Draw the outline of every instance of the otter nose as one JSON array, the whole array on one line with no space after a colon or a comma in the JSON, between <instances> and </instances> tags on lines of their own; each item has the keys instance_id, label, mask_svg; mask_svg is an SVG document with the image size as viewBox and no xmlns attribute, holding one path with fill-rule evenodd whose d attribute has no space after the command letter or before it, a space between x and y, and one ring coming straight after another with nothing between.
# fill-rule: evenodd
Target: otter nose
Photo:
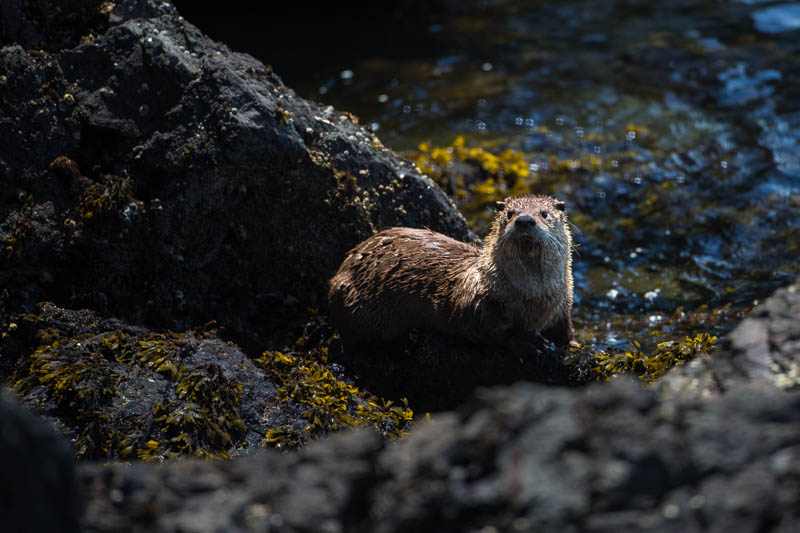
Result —
<instances>
[{"instance_id":1,"label":"otter nose","mask_svg":"<svg viewBox=\"0 0 800 533\"><path fill-rule=\"evenodd\" d=\"M515 221L515 226L522 228L529 228L535 226L536 222L534 218L531 215L525 214L519 216Z\"/></svg>"}]
</instances>

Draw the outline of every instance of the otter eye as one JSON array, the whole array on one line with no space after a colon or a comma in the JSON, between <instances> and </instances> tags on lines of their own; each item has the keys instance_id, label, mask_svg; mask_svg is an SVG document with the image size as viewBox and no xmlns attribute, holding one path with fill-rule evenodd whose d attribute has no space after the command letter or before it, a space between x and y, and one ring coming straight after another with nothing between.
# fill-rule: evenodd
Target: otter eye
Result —
<instances>
[{"instance_id":1,"label":"otter eye","mask_svg":"<svg viewBox=\"0 0 800 533\"><path fill-rule=\"evenodd\" d=\"M507 218L507 220L510 220L516 213L516 211L509 209L506 214Z\"/></svg>"},{"instance_id":2,"label":"otter eye","mask_svg":"<svg viewBox=\"0 0 800 533\"><path fill-rule=\"evenodd\" d=\"M540 212L540 215L543 219L547 219L548 217L548 212L544 210Z\"/></svg>"}]
</instances>

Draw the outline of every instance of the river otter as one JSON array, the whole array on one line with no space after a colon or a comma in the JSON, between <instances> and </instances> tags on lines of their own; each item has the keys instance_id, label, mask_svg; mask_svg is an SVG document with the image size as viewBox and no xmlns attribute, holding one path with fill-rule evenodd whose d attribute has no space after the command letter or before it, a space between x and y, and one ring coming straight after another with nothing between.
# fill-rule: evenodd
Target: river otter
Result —
<instances>
[{"instance_id":1,"label":"river otter","mask_svg":"<svg viewBox=\"0 0 800 533\"><path fill-rule=\"evenodd\" d=\"M413 328L426 328L479 343L499 344L518 352L528 353L541 347L544 337L559 346L569 344L573 331L571 317L573 290L571 259L571 237L566 218L564 203L549 197L529 195L499 202L490 233L483 247L459 241L429 230L395 227L379 232L351 250L330 282L329 303L331 320L339 330L346 347L391 341Z\"/></svg>"}]
</instances>

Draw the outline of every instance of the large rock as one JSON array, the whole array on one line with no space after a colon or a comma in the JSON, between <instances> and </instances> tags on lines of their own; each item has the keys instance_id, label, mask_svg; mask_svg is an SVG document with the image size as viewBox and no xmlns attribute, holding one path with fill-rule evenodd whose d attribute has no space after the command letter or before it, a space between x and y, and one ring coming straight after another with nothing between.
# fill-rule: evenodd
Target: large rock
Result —
<instances>
[{"instance_id":1,"label":"large rock","mask_svg":"<svg viewBox=\"0 0 800 533\"><path fill-rule=\"evenodd\" d=\"M769 391L776 387L785 390L800 391L800 278L791 285L780 289L758 306L750 316L741 321L733 331L722 339L713 357L696 359L685 365L676 368L658 382L657 386L663 394L712 398L744 384Z\"/></svg>"},{"instance_id":2,"label":"large rock","mask_svg":"<svg viewBox=\"0 0 800 533\"><path fill-rule=\"evenodd\" d=\"M47 425L32 414L28 413L4 391L0 390L0 488L0 531L19 533L53 532L64 533L79 532L79 495L70 448L66 442L58 439Z\"/></svg>"},{"instance_id":3,"label":"large rock","mask_svg":"<svg viewBox=\"0 0 800 533\"><path fill-rule=\"evenodd\" d=\"M30 311L37 302L49 300L68 308L88 308L134 322L182 329L215 318L247 346L282 343L278 327L306 313L306 307L325 306L326 284L349 248L381 227L400 225L431 228L464 240L471 238L463 218L436 185L388 149L350 115L296 97L268 67L249 56L235 53L204 36L165 2L139 0L117 3L109 13L109 3L92 2L73 12L73 1L18 0L3 4L2 40L6 45L0 51L0 180L4 187L0 202L0 286L8 287L7 309ZM84 40L65 37L68 20L56 15L68 12Z\"/></svg>"},{"instance_id":4,"label":"large rock","mask_svg":"<svg viewBox=\"0 0 800 533\"><path fill-rule=\"evenodd\" d=\"M232 463L113 466L81 465L80 475L91 502L84 519L88 531L132 531L142 522L159 531L356 531L394 532L418 530L443 531L620 531L646 529L656 531L793 531L800 523L800 397L775 390L768 394L741 387L711 404L698 399L658 402L656 395L625 379L608 385L596 385L579 392L530 384L487 390L457 413L437 415L432 423L420 424L405 441L383 448L370 433L347 434L313 444L290 457L268 452Z\"/></svg>"},{"instance_id":5,"label":"large rock","mask_svg":"<svg viewBox=\"0 0 800 533\"><path fill-rule=\"evenodd\" d=\"M17 369L12 375L14 390L34 409L73 444L73 453L80 458L135 459L158 460L177 455L224 457L259 449L267 431L301 418L291 403L278 401L278 388L271 378L237 347L218 338L213 330L196 329L178 333L158 333L114 319L105 319L88 310L66 310L46 302L37 308L37 314L17 315L10 331L5 333L0 344L4 363Z\"/></svg>"}]
</instances>

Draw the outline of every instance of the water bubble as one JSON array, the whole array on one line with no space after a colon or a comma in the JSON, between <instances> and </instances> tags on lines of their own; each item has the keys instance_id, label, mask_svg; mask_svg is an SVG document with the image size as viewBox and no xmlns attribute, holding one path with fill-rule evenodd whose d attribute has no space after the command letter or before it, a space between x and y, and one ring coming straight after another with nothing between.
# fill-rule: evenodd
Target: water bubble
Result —
<instances>
[{"instance_id":1,"label":"water bubble","mask_svg":"<svg viewBox=\"0 0 800 533\"><path fill-rule=\"evenodd\" d=\"M611 259L609 256L605 256L604 258L604 262L607 263L608 263L612 260Z\"/></svg>"},{"instance_id":2,"label":"water bubble","mask_svg":"<svg viewBox=\"0 0 800 533\"><path fill-rule=\"evenodd\" d=\"M616 159L614 159L613 161L612 159L611 165L614 169L615 168L619 167L619 161Z\"/></svg>"},{"instance_id":3,"label":"water bubble","mask_svg":"<svg viewBox=\"0 0 800 533\"><path fill-rule=\"evenodd\" d=\"M680 509L677 505L673 504L668 504L664 506L662 512L664 517L668 519L673 519L677 518L680 514Z\"/></svg>"},{"instance_id":4,"label":"water bubble","mask_svg":"<svg viewBox=\"0 0 800 533\"><path fill-rule=\"evenodd\" d=\"M488 107L488 103L486 99L485 99L482 98L477 101L476 106L477 108L482 109Z\"/></svg>"},{"instance_id":5,"label":"water bubble","mask_svg":"<svg viewBox=\"0 0 800 533\"><path fill-rule=\"evenodd\" d=\"M727 161L723 160L720 164L721 168L726 169L728 168L728 164Z\"/></svg>"},{"instance_id":6,"label":"water bubble","mask_svg":"<svg viewBox=\"0 0 800 533\"><path fill-rule=\"evenodd\" d=\"M516 117L515 120L515 125L518 126L522 126L524 123L524 119L521 117Z\"/></svg>"},{"instance_id":7,"label":"water bubble","mask_svg":"<svg viewBox=\"0 0 800 533\"><path fill-rule=\"evenodd\" d=\"M632 130L626 133L626 139L629 141L634 141L636 138L636 132Z\"/></svg>"},{"instance_id":8,"label":"water bubble","mask_svg":"<svg viewBox=\"0 0 800 533\"><path fill-rule=\"evenodd\" d=\"M386 94L382 94L378 96L378 102L383 103L385 103L389 100L389 96Z\"/></svg>"},{"instance_id":9,"label":"water bubble","mask_svg":"<svg viewBox=\"0 0 800 533\"><path fill-rule=\"evenodd\" d=\"M539 169L539 165L535 163L531 163L529 166L529 169L533 172L537 172Z\"/></svg>"},{"instance_id":10,"label":"water bubble","mask_svg":"<svg viewBox=\"0 0 800 533\"><path fill-rule=\"evenodd\" d=\"M583 128L579 127L576 127L575 130L576 136L579 138L583 138L584 136L584 132Z\"/></svg>"},{"instance_id":11,"label":"water bubble","mask_svg":"<svg viewBox=\"0 0 800 533\"><path fill-rule=\"evenodd\" d=\"M683 184L685 181L685 176L683 175L679 175L676 179L676 180L679 184Z\"/></svg>"},{"instance_id":12,"label":"water bubble","mask_svg":"<svg viewBox=\"0 0 800 533\"><path fill-rule=\"evenodd\" d=\"M483 71L488 72L492 70L493 69L493 65L491 63L487 62L486 62L482 64L481 68Z\"/></svg>"},{"instance_id":13,"label":"water bubble","mask_svg":"<svg viewBox=\"0 0 800 533\"><path fill-rule=\"evenodd\" d=\"M379 130L380 129L380 125L376 122L371 122L373 123L370 123L369 127L372 132L375 132Z\"/></svg>"},{"instance_id":14,"label":"water bubble","mask_svg":"<svg viewBox=\"0 0 800 533\"><path fill-rule=\"evenodd\" d=\"M694 496L689 500L689 507L695 510L702 508L705 504L705 498L702 494L698 494Z\"/></svg>"},{"instance_id":15,"label":"water bubble","mask_svg":"<svg viewBox=\"0 0 800 533\"><path fill-rule=\"evenodd\" d=\"M671 230L667 229L664 233L666 236L670 236L671 234Z\"/></svg>"},{"instance_id":16,"label":"water bubble","mask_svg":"<svg viewBox=\"0 0 800 533\"><path fill-rule=\"evenodd\" d=\"M619 295L619 291L616 289L610 289L606 294L606 295L609 299L614 300Z\"/></svg>"},{"instance_id":17,"label":"water bubble","mask_svg":"<svg viewBox=\"0 0 800 533\"><path fill-rule=\"evenodd\" d=\"M411 106L407 104L403 106L402 111L405 114L409 114L411 111Z\"/></svg>"},{"instance_id":18,"label":"water bubble","mask_svg":"<svg viewBox=\"0 0 800 533\"><path fill-rule=\"evenodd\" d=\"M656 298L661 291L661 290L662 289L659 288L652 290L645 293L644 296L645 299L651 302Z\"/></svg>"},{"instance_id":19,"label":"water bubble","mask_svg":"<svg viewBox=\"0 0 800 533\"><path fill-rule=\"evenodd\" d=\"M631 252L629 255L630 258L632 259L636 258L638 254L635 252Z\"/></svg>"},{"instance_id":20,"label":"water bubble","mask_svg":"<svg viewBox=\"0 0 800 533\"><path fill-rule=\"evenodd\" d=\"M326 86L321 86L318 90L319 94L324 95L328 93L328 87Z\"/></svg>"},{"instance_id":21,"label":"water bubble","mask_svg":"<svg viewBox=\"0 0 800 533\"><path fill-rule=\"evenodd\" d=\"M635 252L640 253L641 253L645 250L644 249L640 247L636 247L638 248L635 248Z\"/></svg>"},{"instance_id":22,"label":"water bubble","mask_svg":"<svg viewBox=\"0 0 800 533\"><path fill-rule=\"evenodd\" d=\"M423 103L419 103L414 106L417 113L421 113L423 112L425 107Z\"/></svg>"},{"instance_id":23,"label":"water bubble","mask_svg":"<svg viewBox=\"0 0 800 533\"><path fill-rule=\"evenodd\" d=\"M476 124L476 129L481 132L485 132L487 128L486 123L482 122L483 121L478 121Z\"/></svg>"},{"instance_id":24,"label":"water bubble","mask_svg":"<svg viewBox=\"0 0 800 533\"><path fill-rule=\"evenodd\" d=\"M593 153L599 155L601 152L601 147L599 146L594 146L593 149Z\"/></svg>"},{"instance_id":25,"label":"water bubble","mask_svg":"<svg viewBox=\"0 0 800 533\"><path fill-rule=\"evenodd\" d=\"M604 191L600 191L598 194L598 197L602 199L605 199L606 197L606 193Z\"/></svg>"},{"instance_id":26,"label":"water bubble","mask_svg":"<svg viewBox=\"0 0 800 533\"><path fill-rule=\"evenodd\" d=\"M635 184L640 185L642 182L642 177L637 175L633 180Z\"/></svg>"},{"instance_id":27,"label":"water bubble","mask_svg":"<svg viewBox=\"0 0 800 533\"><path fill-rule=\"evenodd\" d=\"M565 120L563 116L560 116L556 117L555 121L557 125L561 126L564 124Z\"/></svg>"},{"instance_id":28,"label":"water bubble","mask_svg":"<svg viewBox=\"0 0 800 533\"><path fill-rule=\"evenodd\" d=\"M529 118L525 119L525 125L527 128L531 128L535 127L535 120L532 118Z\"/></svg>"},{"instance_id":29,"label":"water bubble","mask_svg":"<svg viewBox=\"0 0 800 533\"><path fill-rule=\"evenodd\" d=\"M352 70L343 70L340 74L341 79L345 80L349 80L353 78L354 74Z\"/></svg>"}]
</instances>

